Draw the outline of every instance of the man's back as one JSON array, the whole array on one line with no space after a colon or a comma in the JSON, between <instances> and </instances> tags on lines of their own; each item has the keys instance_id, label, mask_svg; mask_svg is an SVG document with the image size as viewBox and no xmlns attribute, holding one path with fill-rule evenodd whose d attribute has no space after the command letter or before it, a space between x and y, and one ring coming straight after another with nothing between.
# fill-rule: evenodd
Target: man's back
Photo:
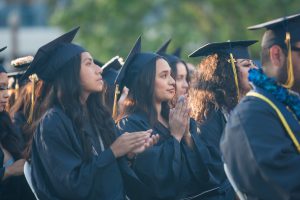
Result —
<instances>
[{"instance_id":1,"label":"man's back","mask_svg":"<svg viewBox=\"0 0 300 200\"><path fill-rule=\"evenodd\" d=\"M228 166L231 173L240 190L245 193L249 199L300 199L300 156L275 111L268 103L256 97L251 96L247 96L239 104L231 115L226 126L221 143L221 150L223 155L224 161ZM294 134L300 134L300 126L298 123Z\"/></svg>"}]
</instances>

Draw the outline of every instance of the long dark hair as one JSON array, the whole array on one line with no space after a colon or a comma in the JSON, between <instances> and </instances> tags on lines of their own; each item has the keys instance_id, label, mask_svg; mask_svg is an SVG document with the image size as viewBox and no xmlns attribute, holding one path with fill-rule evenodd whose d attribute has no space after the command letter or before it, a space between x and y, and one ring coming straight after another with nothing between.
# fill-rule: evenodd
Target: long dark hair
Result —
<instances>
[{"instance_id":1,"label":"long dark hair","mask_svg":"<svg viewBox=\"0 0 300 200\"><path fill-rule=\"evenodd\" d=\"M187 72L187 76L186 80L188 83L189 84L190 84L191 78L190 79L190 74L186 63L182 60L178 60L177 62L168 62L171 68L171 76L172 76L174 80L176 80L177 74L177 65L178 63L182 63L184 65Z\"/></svg>"},{"instance_id":2,"label":"long dark hair","mask_svg":"<svg viewBox=\"0 0 300 200\"><path fill-rule=\"evenodd\" d=\"M177 59L175 60L168 60L168 63L171 69L171 75L172 77L175 81L175 89L176 87L176 78L178 74L177 73L177 65L178 63L182 63L184 66L187 72L186 81L187 81L189 88L191 83L190 73L188 69L187 64L182 60ZM175 94L173 98L170 102L169 101L171 107L175 107L176 106L177 98Z\"/></svg>"},{"instance_id":3,"label":"long dark hair","mask_svg":"<svg viewBox=\"0 0 300 200\"><path fill-rule=\"evenodd\" d=\"M146 113L149 120L151 126L154 126L158 121L157 116L157 112L155 108L154 97L155 99L154 93L156 70L156 60L162 58L158 57L157 59L154 59L152 61L148 66L143 68L136 78L135 76L131 88L129 88L129 92L127 97L124 102L124 111L119 116L117 121L123 117L131 114L137 112L142 112ZM161 114L164 119L168 121L169 117L169 109L168 102L163 102L162 107Z\"/></svg>"},{"instance_id":4,"label":"long dark hair","mask_svg":"<svg viewBox=\"0 0 300 200\"><path fill-rule=\"evenodd\" d=\"M78 55L73 58L69 60L61 70L57 74L53 81L49 84L48 88L49 92L41 104L43 106L40 105L42 113L55 106L61 108L66 115L70 118L73 124L74 128L76 132L79 136L82 142L83 146L84 154L83 159L88 161L91 157L92 147L90 141L87 137L86 133L83 131L84 111L84 107L80 101L80 97L82 93L82 88L79 80L80 80L81 57L82 56ZM86 101L87 109L87 113L90 119L94 129L96 133L100 135L103 141L105 147L108 148L112 144L116 137L114 123L109 113L102 103L103 101L102 93L91 93ZM41 119L37 119L38 122Z\"/></svg>"},{"instance_id":5,"label":"long dark hair","mask_svg":"<svg viewBox=\"0 0 300 200\"><path fill-rule=\"evenodd\" d=\"M1 112L0 113L0 142L3 147L10 153L11 153L14 159L18 159L21 157L22 147L23 149L21 142L20 138L19 138L13 125L11 119L9 115L10 114L5 111Z\"/></svg>"},{"instance_id":6,"label":"long dark hair","mask_svg":"<svg viewBox=\"0 0 300 200\"><path fill-rule=\"evenodd\" d=\"M237 89L235 83L234 76L231 64L228 61L229 56L225 53L219 53L208 56L202 60L196 72L194 80L192 82L192 86L189 93L190 99L190 103L192 110L192 117L201 123L205 120L207 116L212 110L221 109L223 108L229 112L236 106L238 102Z\"/></svg>"},{"instance_id":7,"label":"long dark hair","mask_svg":"<svg viewBox=\"0 0 300 200\"><path fill-rule=\"evenodd\" d=\"M114 99L115 91L115 87L116 89L115 85L111 85L107 83L105 83L104 96L104 103L110 114L112 117L113 109Z\"/></svg>"},{"instance_id":8,"label":"long dark hair","mask_svg":"<svg viewBox=\"0 0 300 200\"><path fill-rule=\"evenodd\" d=\"M38 80L35 87L35 103L33 109L32 122L31 124L26 121L26 122L21 129L25 143L25 147L23 153L22 151L22 155L25 159L30 160L31 151L31 147L34 133L37 126L40 120L40 119L46 111L45 105L44 101L49 92L50 88L50 86L48 83L41 80ZM25 118L28 119L26 116L25 114ZM30 103L32 103L31 100Z\"/></svg>"}]
</instances>

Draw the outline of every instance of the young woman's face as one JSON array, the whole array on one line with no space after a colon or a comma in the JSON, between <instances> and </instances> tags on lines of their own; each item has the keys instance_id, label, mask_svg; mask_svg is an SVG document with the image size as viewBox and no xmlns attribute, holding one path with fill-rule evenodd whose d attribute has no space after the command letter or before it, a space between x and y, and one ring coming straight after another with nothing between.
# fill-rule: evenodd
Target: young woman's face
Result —
<instances>
[{"instance_id":1,"label":"young woman's face","mask_svg":"<svg viewBox=\"0 0 300 200\"><path fill-rule=\"evenodd\" d=\"M248 80L248 73L249 69L256 68L257 68L254 64L252 60L248 59L237 59L237 65L239 73L238 75L240 80L240 87L241 87L243 91L247 92L252 89L251 88L251 87Z\"/></svg>"},{"instance_id":2,"label":"young woman's face","mask_svg":"<svg viewBox=\"0 0 300 200\"><path fill-rule=\"evenodd\" d=\"M189 83L187 81L187 70L185 66L182 62L178 62L176 66L177 70L177 75L175 80L176 82L176 96L179 97L179 96L187 94L189 86Z\"/></svg>"},{"instance_id":3,"label":"young woman's face","mask_svg":"<svg viewBox=\"0 0 300 200\"><path fill-rule=\"evenodd\" d=\"M81 85L82 87L84 92L88 93L97 92L101 92L103 89L103 85L104 85L101 74L103 72L102 71L101 67L95 64L91 55L87 52L83 52L81 55L81 60L80 77Z\"/></svg>"},{"instance_id":4,"label":"young woman's face","mask_svg":"<svg viewBox=\"0 0 300 200\"><path fill-rule=\"evenodd\" d=\"M163 59L158 59L156 62L156 69L154 93L155 93L155 100L158 102L169 101L174 97L175 93L175 81L171 76L171 69L168 63Z\"/></svg>"},{"instance_id":5,"label":"young woman's face","mask_svg":"<svg viewBox=\"0 0 300 200\"><path fill-rule=\"evenodd\" d=\"M6 73L0 73L0 112L2 112L4 110L8 100L8 92L7 88L8 84L8 77Z\"/></svg>"}]
</instances>

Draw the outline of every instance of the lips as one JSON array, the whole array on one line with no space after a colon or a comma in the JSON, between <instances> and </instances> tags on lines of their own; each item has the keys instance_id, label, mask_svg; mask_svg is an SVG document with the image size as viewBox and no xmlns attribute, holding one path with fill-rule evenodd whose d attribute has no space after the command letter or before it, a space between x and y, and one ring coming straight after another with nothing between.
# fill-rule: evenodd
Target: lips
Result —
<instances>
[{"instance_id":1,"label":"lips","mask_svg":"<svg viewBox=\"0 0 300 200\"><path fill-rule=\"evenodd\" d=\"M167 91L171 93L175 93L175 88L174 88L167 90Z\"/></svg>"}]
</instances>

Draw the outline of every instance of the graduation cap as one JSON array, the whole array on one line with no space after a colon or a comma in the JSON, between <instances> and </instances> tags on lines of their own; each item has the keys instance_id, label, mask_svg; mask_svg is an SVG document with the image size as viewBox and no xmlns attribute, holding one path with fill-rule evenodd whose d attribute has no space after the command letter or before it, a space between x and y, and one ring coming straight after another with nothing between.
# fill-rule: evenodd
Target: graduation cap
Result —
<instances>
[{"instance_id":1,"label":"graduation cap","mask_svg":"<svg viewBox=\"0 0 300 200\"><path fill-rule=\"evenodd\" d=\"M132 85L135 79L141 71L157 60L157 58L161 58L158 54L149 52L141 52L141 35L137 40L134 46L127 57L116 79L115 84L119 86L121 91L125 85L127 87L130 89L133 85Z\"/></svg>"},{"instance_id":2,"label":"graduation cap","mask_svg":"<svg viewBox=\"0 0 300 200\"><path fill-rule=\"evenodd\" d=\"M79 27L77 27L50 42L39 48L30 66L24 75L24 79L30 75L35 73L41 79L49 82L53 80L55 76L62 67L73 57L81 53L86 51L85 49L78 45L71 43L75 36L78 31Z\"/></svg>"},{"instance_id":3,"label":"graduation cap","mask_svg":"<svg viewBox=\"0 0 300 200\"><path fill-rule=\"evenodd\" d=\"M182 49L183 48L179 47L171 54L178 57L179 59L181 57L181 53Z\"/></svg>"},{"instance_id":4,"label":"graduation cap","mask_svg":"<svg viewBox=\"0 0 300 200\"><path fill-rule=\"evenodd\" d=\"M290 35L290 42L293 44L299 41L300 41L300 13L298 14L297 14L280 18L263 23L256 25L248 27L249 31L250 30L266 29L262 42L262 46L270 47L275 44L281 45L285 45L286 43L286 33L288 32Z\"/></svg>"},{"instance_id":5,"label":"graduation cap","mask_svg":"<svg viewBox=\"0 0 300 200\"><path fill-rule=\"evenodd\" d=\"M190 54L189 57L195 57L206 56L211 55L217 53L225 53L229 55L231 53L235 59L242 59L240 58L246 59L250 59L250 56L248 51L248 47L253 44L257 42L256 40L245 40L243 41L231 41L216 43L209 43L199 48Z\"/></svg>"},{"instance_id":6,"label":"graduation cap","mask_svg":"<svg viewBox=\"0 0 300 200\"><path fill-rule=\"evenodd\" d=\"M172 68L178 63L176 62L181 62L182 60L177 56L173 54L174 55L170 54L167 54L167 49L171 41L171 39L169 39L165 42L164 42L162 46L157 50L157 54L161 55L169 64Z\"/></svg>"},{"instance_id":7,"label":"graduation cap","mask_svg":"<svg viewBox=\"0 0 300 200\"><path fill-rule=\"evenodd\" d=\"M144 69L151 67L152 64L156 62L156 60L161 57L158 54L149 52L141 52L141 36L139 36L130 52L127 57L122 67L119 72L117 77L115 81L116 88L114 100L113 115L113 117L116 117L117 111L116 104L117 106L117 100L119 97L120 91L122 91L125 85L130 90L132 87L134 82L139 75L140 72Z\"/></svg>"},{"instance_id":8,"label":"graduation cap","mask_svg":"<svg viewBox=\"0 0 300 200\"><path fill-rule=\"evenodd\" d=\"M103 70L102 74L101 74L103 78L108 85L114 85L115 80L118 74L118 72L122 66L122 65L120 61L119 62L120 58L119 56L115 56L102 66L102 70Z\"/></svg>"},{"instance_id":9,"label":"graduation cap","mask_svg":"<svg viewBox=\"0 0 300 200\"><path fill-rule=\"evenodd\" d=\"M256 40L245 40L243 41L230 41L218 43L209 43L199 48L189 55L189 57L193 57L206 56L211 55L217 53L223 53L228 54L229 57L228 62L231 63L232 69L233 71L236 88L238 100L240 95L237 74L237 70L235 64L236 60L234 59L250 59L249 53L248 50L248 46L249 46L257 42Z\"/></svg>"},{"instance_id":10,"label":"graduation cap","mask_svg":"<svg viewBox=\"0 0 300 200\"><path fill-rule=\"evenodd\" d=\"M0 64L0 73L4 73L2 72L7 73L4 67ZM1 52L7 48L8 47L2 47L1 49L0 47L0 52Z\"/></svg>"},{"instance_id":11,"label":"graduation cap","mask_svg":"<svg viewBox=\"0 0 300 200\"><path fill-rule=\"evenodd\" d=\"M168 47L171 41L171 38L169 39L165 42L163 43L161 47L160 46L156 52L159 54L162 53L166 53Z\"/></svg>"},{"instance_id":12,"label":"graduation cap","mask_svg":"<svg viewBox=\"0 0 300 200\"><path fill-rule=\"evenodd\" d=\"M300 51L300 48L292 45L299 41L300 41L300 12L298 14L287 16L273 20L260 24L248 27L249 30L266 29L262 41L262 47L269 48L274 45L278 45L288 50L288 55L287 74L288 76L286 82L282 85L287 88L291 88L294 84L294 74L293 70L291 52L292 50L296 51Z\"/></svg>"},{"instance_id":13,"label":"graduation cap","mask_svg":"<svg viewBox=\"0 0 300 200\"><path fill-rule=\"evenodd\" d=\"M33 56L24 56L26 57L22 57L12 60L11 62L11 66L15 68L23 70L28 68L32 62L34 58Z\"/></svg>"},{"instance_id":14,"label":"graduation cap","mask_svg":"<svg viewBox=\"0 0 300 200\"><path fill-rule=\"evenodd\" d=\"M1 52L7 48L7 46L0 48L0 52Z\"/></svg>"},{"instance_id":15,"label":"graduation cap","mask_svg":"<svg viewBox=\"0 0 300 200\"><path fill-rule=\"evenodd\" d=\"M22 78L27 69L30 65L32 62L34 58L33 56L24 56L26 57L21 57L13 60L11 61L11 65L10 69L7 74L9 78L10 77L13 77L15 81L12 87L16 89L19 88L19 85L24 85L29 81L28 79L24 79Z\"/></svg>"}]
</instances>

